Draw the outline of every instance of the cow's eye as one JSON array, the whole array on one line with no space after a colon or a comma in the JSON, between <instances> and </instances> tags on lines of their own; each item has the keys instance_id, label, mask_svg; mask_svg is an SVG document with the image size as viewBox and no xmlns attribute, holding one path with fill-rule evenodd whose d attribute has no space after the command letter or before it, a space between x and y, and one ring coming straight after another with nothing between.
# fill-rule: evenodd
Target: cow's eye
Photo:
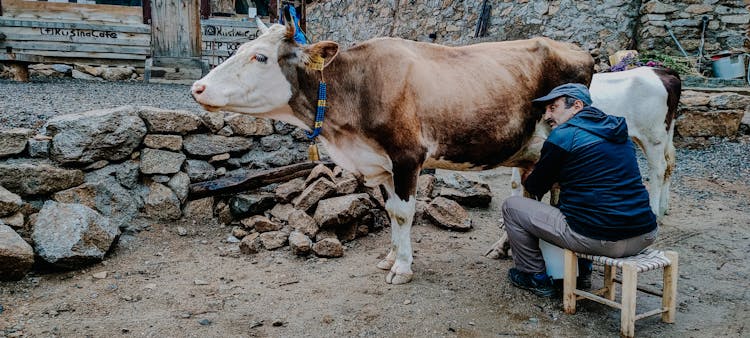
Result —
<instances>
[{"instance_id":1,"label":"cow's eye","mask_svg":"<svg viewBox=\"0 0 750 338\"><path fill-rule=\"evenodd\" d=\"M262 54L256 54L254 57L258 62L265 63L267 62L267 56L266 56Z\"/></svg>"}]
</instances>

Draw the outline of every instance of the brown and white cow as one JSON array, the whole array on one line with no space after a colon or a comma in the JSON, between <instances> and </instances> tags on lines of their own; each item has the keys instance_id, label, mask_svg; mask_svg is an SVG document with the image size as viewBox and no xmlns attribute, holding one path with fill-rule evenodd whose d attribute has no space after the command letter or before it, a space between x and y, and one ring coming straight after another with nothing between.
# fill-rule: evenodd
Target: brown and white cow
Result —
<instances>
[{"instance_id":1,"label":"brown and white cow","mask_svg":"<svg viewBox=\"0 0 750 338\"><path fill-rule=\"evenodd\" d=\"M382 185L387 193L386 209L391 219L392 240L389 253L377 266L388 271L386 282L396 284L408 283L413 277L410 233L415 211L415 193L418 174L422 168L431 167L459 170L483 170L498 166L524 166L537 158L528 156L527 145L543 112L532 107L531 100L545 94L558 85L570 82L589 84L593 71L593 60L589 54L572 45L541 38L520 41L485 43L459 47L451 47L392 38L380 38L367 41L341 52L335 42L325 41L309 45L299 45L293 41L294 26L273 25L269 28L261 27L262 35L240 47L236 54L193 84L192 95L205 109L230 111L279 120L310 130L314 120L321 72L310 69L311 59L325 58L323 74L328 88L327 111L319 139L327 149L333 161L347 170L362 174L368 186Z\"/></svg>"}]
</instances>

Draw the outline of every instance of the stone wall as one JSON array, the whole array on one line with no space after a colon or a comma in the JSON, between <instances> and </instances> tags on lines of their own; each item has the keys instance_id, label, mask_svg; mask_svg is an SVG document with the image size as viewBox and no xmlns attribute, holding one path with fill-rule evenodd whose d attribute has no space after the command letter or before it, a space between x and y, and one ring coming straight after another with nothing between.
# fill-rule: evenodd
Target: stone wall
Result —
<instances>
[{"instance_id":1,"label":"stone wall","mask_svg":"<svg viewBox=\"0 0 750 338\"><path fill-rule=\"evenodd\" d=\"M748 9L750 1L734 0L693 0L683 1L665 0L657 1L646 1L641 8L642 14L638 31L638 50L661 50L673 55L681 55L678 48L668 32L666 24L671 24L673 32L686 52L690 55L698 55L701 40L702 20L704 16L709 19L705 34L704 55L712 55L719 51L750 47L745 37L747 33L747 25L750 20L750 13Z\"/></svg>"},{"instance_id":2,"label":"stone wall","mask_svg":"<svg viewBox=\"0 0 750 338\"><path fill-rule=\"evenodd\" d=\"M748 16L746 6L739 0L641 1L609 0L581 1L563 0L548 1L544 0L489 1L492 7L487 37L474 38L476 24L482 4L481 0L458 1L454 0L408 1L403 0L359 1L328 0L314 3L308 7L308 34L313 41L334 40L347 47L356 42L379 36L391 36L450 45L463 45L486 41L499 41L544 36L559 40L574 42L589 50L599 62L602 70L610 55L618 50L637 48L653 49L678 55L664 27L670 21L677 37L689 53L696 54L700 33L700 18L705 14L711 19L706 37L706 50L710 52L725 49L742 47Z\"/></svg>"}]
</instances>

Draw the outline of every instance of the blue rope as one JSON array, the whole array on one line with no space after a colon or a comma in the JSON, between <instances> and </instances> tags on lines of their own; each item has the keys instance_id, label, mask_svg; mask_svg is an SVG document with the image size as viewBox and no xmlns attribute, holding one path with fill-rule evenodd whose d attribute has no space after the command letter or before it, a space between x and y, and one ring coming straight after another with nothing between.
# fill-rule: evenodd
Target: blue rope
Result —
<instances>
[{"instance_id":1,"label":"blue rope","mask_svg":"<svg viewBox=\"0 0 750 338\"><path fill-rule=\"evenodd\" d=\"M319 85L318 97L318 101L315 121L314 126L312 133L307 133L306 131L306 136L311 140L315 139L320 133L322 128L322 125L326 108L326 99L327 95L326 90L326 82L320 82Z\"/></svg>"}]
</instances>

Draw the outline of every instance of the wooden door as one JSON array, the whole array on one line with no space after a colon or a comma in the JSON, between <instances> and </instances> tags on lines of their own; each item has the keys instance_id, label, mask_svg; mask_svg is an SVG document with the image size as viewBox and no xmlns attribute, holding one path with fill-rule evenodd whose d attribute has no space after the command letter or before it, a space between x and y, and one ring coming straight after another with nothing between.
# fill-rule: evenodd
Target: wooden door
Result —
<instances>
[{"instance_id":1,"label":"wooden door","mask_svg":"<svg viewBox=\"0 0 750 338\"><path fill-rule=\"evenodd\" d=\"M201 49L200 43L201 39L200 32L200 0L151 0L152 14L151 12L152 26L153 50L154 58L193 58L200 57Z\"/></svg>"}]
</instances>

